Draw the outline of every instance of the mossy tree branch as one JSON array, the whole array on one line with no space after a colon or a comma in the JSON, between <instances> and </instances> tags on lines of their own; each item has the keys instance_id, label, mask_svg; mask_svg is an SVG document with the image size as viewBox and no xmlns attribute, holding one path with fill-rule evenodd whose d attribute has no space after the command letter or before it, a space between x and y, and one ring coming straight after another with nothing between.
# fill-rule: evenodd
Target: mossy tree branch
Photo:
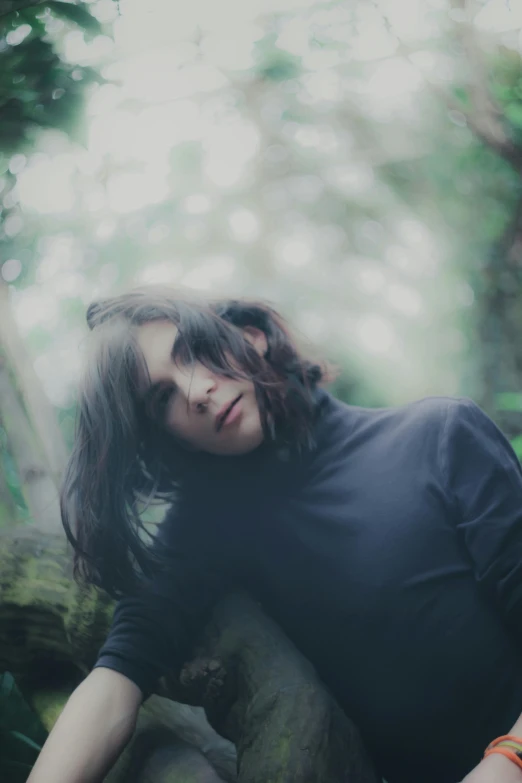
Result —
<instances>
[{"instance_id":1,"label":"mossy tree branch","mask_svg":"<svg viewBox=\"0 0 522 783\"><path fill-rule=\"evenodd\" d=\"M159 693L184 702L203 706L210 722L220 735L232 741L237 749L238 783L377 783L377 778L355 727L322 685L313 668L299 653L279 629L247 595L233 593L219 603L202 635L192 660L161 683ZM80 588L70 580L70 560L61 536L44 534L33 528L20 528L0 534L0 667L10 669L26 688L36 690L35 672L44 671L54 664L74 666L80 675L88 671L107 632L112 610L112 603L100 592ZM223 757L216 744L224 739L199 746L208 759L215 750L214 768ZM200 735L208 738L208 731L201 722ZM122 779L111 779L111 783L122 783ZM175 735L180 736L179 721Z\"/></svg>"}]
</instances>

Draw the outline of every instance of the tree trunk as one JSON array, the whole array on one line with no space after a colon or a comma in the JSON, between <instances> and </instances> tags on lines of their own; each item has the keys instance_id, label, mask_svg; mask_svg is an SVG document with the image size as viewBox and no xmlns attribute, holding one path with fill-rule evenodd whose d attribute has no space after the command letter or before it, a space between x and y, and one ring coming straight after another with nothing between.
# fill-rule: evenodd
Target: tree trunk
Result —
<instances>
[{"instance_id":1,"label":"tree trunk","mask_svg":"<svg viewBox=\"0 0 522 783\"><path fill-rule=\"evenodd\" d=\"M236 744L239 783L377 783L377 777L363 747L357 730L323 687L313 668L246 594L232 594L218 604L198 644L196 657L185 665L181 673L175 671L161 683L159 694L204 707L215 734L197 711L163 699L150 699L142 709L136 737L109 777L110 783L157 781L174 783L181 764L202 771L197 780L233 780L234 764L231 746L223 737ZM0 570L2 585L0 608L0 668L12 671L25 692L39 693L49 673L68 672L70 687L88 671L107 632L113 605L102 592L80 588L70 581L69 557L62 536L46 535L33 528L19 528L0 534ZM190 758L183 743L198 747L220 777L206 777L205 759ZM139 768L139 777L132 777Z\"/></svg>"},{"instance_id":2,"label":"tree trunk","mask_svg":"<svg viewBox=\"0 0 522 783\"><path fill-rule=\"evenodd\" d=\"M199 656L184 667L180 680L182 687L179 695L191 698L204 706L210 722L220 733L234 741L238 752L239 780L251 783L294 781L324 782L347 781L370 783L376 779L362 748L358 732L320 682L312 666L296 649L277 626L245 594L234 594L218 604L204 634Z\"/></svg>"},{"instance_id":3,"label":"tree trunk","mask_svg":"<svg viewBox=\"0 0 522 783\"><path fill-rule=\"evenodd\" d=\"M15 524L17 517L17 509L14 498L11 492L5 477L2 454L2 445L0 441L0 529L6 526ZM0 428L4 427L0 416Z\"/></svg>"},{"instance_id":4,"label":"tree trunk","mask_svg":"<svg viewBox=\"0 0 522 783\"><path fill-rule=\"evenodd\" d=\"M40 451L38 440L33 431L18 397L17 390L12 381L6 361L0 352L0 418L7 434L11 451L17 467L23 494L33 521L37 520L43 531L49 532L60 529L60 512L57 488Z\"/></svg>"},{"instance_id":5,"label":"tree trunk","mask_svg":"<svg viewBox=\"0 0 522 783\"><path fill-rule=\"evenodd\" d=\"M24 343L20 337L18 329L12 314L7 285L0 280L0 344L16 377L19 391L30 423L40 442L39 452L44 455L47 464L47 468L57 488L67 460L67 451L64 439L58 423L54 408L43 391L42 386L34 369L30 356Z\"/></svg>"},{"instance_id":6,"label":"tree trunk","mask_svg":"<svg viewBox=\"0 0 522 783\"><path fill-rule=\"evenodd\" d=\"M480 359L479 371L482 388L479 394L479 402L512 436L520 432L520 416L500 415L496 405L497 394L504 392L519 392L522 381L522 355L520 337L522 322L519 301L522 278L522 199L518 198L514 206L512 215L503 233L491 248L486 261L479 270L471 270L476 274L477 352ZM447 102L463 114L469 128L482 143L509 164L519 178L522 174L522 146L516 142L516 135L490 87L490 76L483 46L487 35L482 36L473 21L483 5L476 0L452 0L451 7L461 15L454 27L457 43L461 47L468 76L466 87L469 106L465 106L447 93Z\"/></svg>"},{"instance_id":7,"label":"tree trunk","mask_svg":"<svg viewBox=\"0 0 522 783\"><path fill-rule=\"evenodd\" d=\"M522 197L516 206L513 216L504 233L491 249L487 263L480 271L480 290L477 298L478 330L481 347L481 363L483 386L480 402L492 415L496 415L496 395L503 392L519 392L522 387L522 314L520 306L520 294L522 283ZM520 433L520 414L515 427L510 426L510 417L505 415L502 425L509 436Z\"/></svg>"}]
</instances>

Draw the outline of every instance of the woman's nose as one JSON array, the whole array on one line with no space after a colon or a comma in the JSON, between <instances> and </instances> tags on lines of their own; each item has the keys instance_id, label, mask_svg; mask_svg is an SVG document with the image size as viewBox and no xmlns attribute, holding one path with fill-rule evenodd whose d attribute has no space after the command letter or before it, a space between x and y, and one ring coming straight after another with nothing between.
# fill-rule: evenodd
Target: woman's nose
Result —
<instances>
[{"instance_id":1,"label":"woman's nose","mask_svg":"<svg viewBox=\"0 0 522 783\"><path fill-rule=\"evenodd\" d=\"M191 407L198 412L202 412L208 408L211 395L215 388L216 384L216 380L207 373L198 377L194 376L189 387L188 393Z\"/></svg>"}]
</instances>

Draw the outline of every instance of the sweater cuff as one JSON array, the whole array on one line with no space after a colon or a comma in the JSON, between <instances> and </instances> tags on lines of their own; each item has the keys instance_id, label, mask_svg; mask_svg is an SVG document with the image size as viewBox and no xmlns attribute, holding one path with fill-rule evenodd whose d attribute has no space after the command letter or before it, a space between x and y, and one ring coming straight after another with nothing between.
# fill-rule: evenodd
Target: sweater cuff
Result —
<instances>
[{"instance_id":1,"label":"sweater cuff","mask_svg":"<svg viewBox=\"0 0 522 783\"><path fill-rule=\"evenodd\" d=\"M142 667L128 660L116 655L110 654L102 654L99 658L93 668L107 668L116 671L131 680L141 691L146 700L152 693L156 684L156 679L151 680L150 673L148 676Z\"/></svg>"}]
</instances>

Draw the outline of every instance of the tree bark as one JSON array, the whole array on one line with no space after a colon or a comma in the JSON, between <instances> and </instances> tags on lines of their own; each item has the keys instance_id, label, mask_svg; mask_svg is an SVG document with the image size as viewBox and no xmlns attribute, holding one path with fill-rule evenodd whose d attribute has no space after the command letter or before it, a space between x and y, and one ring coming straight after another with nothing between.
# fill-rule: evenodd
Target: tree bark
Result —
<instances>
[{"instance_id":1,"label":"tree bark","mask_svg":"<svg viewBox=\"0 0 522 783\"><path fill-rule=\"evenodd\" d=\"M58 487L67 459L67 451L64 439L57 420L55 410L43 391L42 386L35 371L27 349L19 334L12 312L8 294L8 286L0 280L0 344L16 376L19 389L29 420L40 442L40 451L44 456L54 483Z\"/></svg>"},{"instance_id":2,"label":"tree bark","mask_svg":"<svg viewBox=\"0 0 522 783\"><path fill-rule=\"evenodd\" d=\"M522 352L520 348L520 332L522 324L519 301L521 283L522 243L522 199L518 198L504 232L492 245L486 262L477 274L478 283L476 295L477 329L480 346L480 375L482 383L479 403L495 418L500 418L496 403L497 394L503 392L517 392L522 386ZM522 148L515 140L515 135L500 105L493 95L479 33L473 22L482 5L474 0L452 0L452 7L462 14L461 21L454 26L466 60L470 77L467 86L472 108L457 107L465 116L469 128L482 143L510 165L520 178L522 174ZM508 421L514 417L504 415L502 423L512 435L520 433L520 422L510 427Z\"/></svg>"},{"instance_id":3,"label":"tree bark","mask_svg":"<svg viewBox=\"0 0 522 783\"><path fill-rule=\"evenodd\" d=\"M521 345L522 315L520 305L520 292L522 284L522 198L519 198L513 216L501 237L494 243L489 252L488 261L477 274L480 288L477 298L477 332L481 347L480 357L482 385L480 403L489 413L500 418L496 409L496 395L506 391L519 392L522 387L522 352ZM510 437L520 432L520 414L508 413L502 416L501 426Z\"/></svg>"},{"instance_id":4,"label":"tree bark","mask_svg":"<svg viewBox=\"0 0 522 783\"><path fill-rule=\"evenodd\" d=\"M498 392L519 392L522 382L522 352L519 347L522 318L520 314L519 297L522 280L522 201L519 197L514 206L512 215L502 235L493 243L483 264L469 271L475 279L474 286L476 298L476 352L478 358L478 379L482 387L475 395L482 407L497 420L511 437L521 432L520 413L498 411L496 401ZM490 86L490 76L482 46L489 36L482 36L474 23L475 17L483 5L475 0L451 0L451 7L454 13L453 37L460 53L461 86L465 90L467 102L457 99L450 91L426 79L426 87L435 93L448 107L462 114L469 129L480 142L510 166L520 179L522 172L522 145L516 141L516 134ZM415 49L401 40L398 51L410 61ZM392 32L393 28L384 16Z\"/></svg>"},{"instance_id":5,"label":"tree bark","mask_svg":"<svg viewBox=\"0 0 522 783\"><path fill-rule=\"evenodd\" d=\"M0 417L6 431L11 451L16 464L23 494L32 520L37 520L42 530L49 532L60 529L60 513L58 495L56 486L41 453L40 445L30 425L11 378L6 361L0 351Z\"/></svg>"},{"instance_id":6,"label":"tree bark","mask_svg":"<svg viewBox=\"0 0 522 783\"><path fill-rule=\"evenodd\" d=\"M378 783L376 776L355 727L323 687L314 670L277 627L247 595L233 593L218 604L198 644L195 656L180 672L173 671L161 684L159 694L204 707L211 726L222 736L218 738L196 712L182 713L190 708L157 699L152 718L142 711L136 739L110 776L110 783L122 783L142 763L143 776L171 783L168 759L186 759L183 753L174 753L170 737L197 747L219 772L222 779L231 781L231 750L224 737L237 747L238 783ZM22 527L0 534L0 668L11 670L25 691L37 692L43 683L38 681L44 671L76 670L79 678L91 668L108 628L113 604L102 592L81 588L70 581L69 557L62 536L42 534L35 529ZM140 744L154 751L143 759L139 752ZM162 726L164 742L157 740Z\"/></svg>"},{"instance_id":7,"label":"tree bark","mask_svg":"<svg viewBox=\"0 0 522 783\"><path fill-rule=\"evenodd\" d=\"M8 525L14 524L17 518L17 510L14 498L8 485L3 468L2 461L2 445L0 442L0 529ZM3 427L2 421L0 416L0 428Z\"/></svg>"},{"instance_id":8,"label":"tree bark","mask_svg":"<svg viewBox=\"0 0 522 783\"><path fill-rule=\"evenodd\" d=\"M266 617L247 595L239 593L229 596L218 604L203 636L196 659L184 666L180 679L181 691L171 685L171 690L204 706L210 722L221 734L233 740L237 747L239 780L254 783L297 781L324 783L336 781L371 782L376 780L355 727L321 684L311 664L301 655L273 621Z\"/></svg>"}]
</instances>

